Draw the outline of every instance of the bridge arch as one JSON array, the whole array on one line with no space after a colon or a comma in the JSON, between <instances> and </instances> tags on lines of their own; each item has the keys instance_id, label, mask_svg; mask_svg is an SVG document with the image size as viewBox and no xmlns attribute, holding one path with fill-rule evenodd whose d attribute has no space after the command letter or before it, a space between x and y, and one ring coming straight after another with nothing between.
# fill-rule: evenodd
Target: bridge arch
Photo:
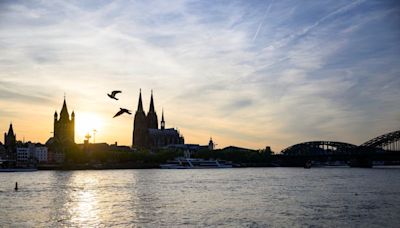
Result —
<instances>
[{"instance_id":1,"label":"bridge arch","mask_svg":"<svg viewBox=\"0 0 400 228\"><path fill-rule=\"evenodd\" d=\"M400 151L400 130L396 131L395 131L384 134L374 138L360 145L360 147L366 147L379 148L392 151Z\"/></svg>"},{"instance_id":2,"label":"bridge arch","mask_svg":"<svg viewBox=\"0 0 400 228\"><path fill-rule=\"evenodd\" d=\"M310 142L305 142L293 145L281 151L281 154L289 156L319 156L340 155L346 155L350 154L358 146L351 144L342 142L330 141L308 141Z\"/></svg>"}]
</instances>

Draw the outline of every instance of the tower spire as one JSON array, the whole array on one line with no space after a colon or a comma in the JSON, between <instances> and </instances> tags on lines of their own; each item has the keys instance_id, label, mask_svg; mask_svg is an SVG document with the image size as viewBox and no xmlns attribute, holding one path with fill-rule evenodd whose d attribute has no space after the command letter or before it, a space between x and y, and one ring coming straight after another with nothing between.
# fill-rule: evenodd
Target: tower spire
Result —
<instances>
[{"instance_id":1,"label":"tower spire","mask_svg":"<svg viewBox=\"0 0 400 228\"><path fill-rule=\"evenodd\" d=\"M69 119L69 115L67 107L65 93L64 95L64 99L62 108L60 114L60 119L62 118Z\"/></svg>"},{"instance_id":2,"label":"tower spire","mask_svg":"<svg viewBox=\"0 0 400 228\"><path fill-rule=\"evenodd\" d=\"M142 99L141 92L141 88L140 90L139 99L137 111L143 111Z\"/></svg>"},{"instance_id":3,"label":"tower spire","mask_svg":"<svg viewBox=\"0 0 400 228\"><path fill-rule=\"evenodd\" d=\"M161 126L161 130L164 130L165 128L164 112L164 111L162 108L162 113Z\"/></svg>"},{"instance_id":4,"label":"tower spire","mask_svg":"<svg viewBox=\"0 0 400 228\"><path fill-rule=\"evenodd\" d=\"M151 90L151 96L150 105L149 112L155 112L154 104L153 97L153 90Z\"/></svg>"},{"instance_id":5,"label":"tower spire","mask_svg":"<svg viewBox=\"0 0 400 228\"><path fill-rule=\"evenodd\" d=\"M151 95L149 111L146 118L147 118L147 124L148 128L153 129L158 129L158 120L157 115L155 111L154 105L153 94L153 90L151 90Z\"/></svg>"},{"instance_id":6,"label":"tower spire","mask_svg":"<svg viewBox=\"0 0 400 228\"><path fill-rule=\"evenodd\" d=\"M132 142L132 146L139 148L144 148L148 146L148 132L147 119L144 111L143 110L142 98L141 93L141 88L140 90L139 99L137 111L136 111L134 119L134 126Z\"/></svg>"},{"instance_id":7,"label":"tower spire","mask_svg":"<svg viewBox=\"0 0 400 228\"><path fill-rule=\"evenodd\" d=\"M8 131L8 135L14 135L14 132L12 122L10 122L9 130Z\"/></svg>"}]
</instances>

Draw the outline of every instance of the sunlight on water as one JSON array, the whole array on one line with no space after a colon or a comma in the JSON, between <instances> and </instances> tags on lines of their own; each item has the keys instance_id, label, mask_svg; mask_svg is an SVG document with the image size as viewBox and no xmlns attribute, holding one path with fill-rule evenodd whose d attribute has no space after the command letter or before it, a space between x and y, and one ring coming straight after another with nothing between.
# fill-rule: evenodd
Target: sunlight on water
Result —
<instances>
[{"instance_id":1,"label":"sunlight on water","mask_svg":"<svg viewBox=\"0 0 400 228\"><path fill-rule=\"evenodd\" d=\"M98 196L95 196L95 191L91 190L86 190L82 190L73 192L70 197L72 202L68 207L70 209L71 219L72 223L82 224L97 225L99 224L93 224L89 221L98 221L99 217L97 213L98 211Z\"/></svg>"},{"instance_id":2,"label":"sunlight on water","mask_svg":"<svg viewBox=\"0 0 400 228\"><path fill-rule=\"evenodd\" d=\"M266 168L252 169L201 170L114 170L92 171L45 171L26 173L0 173L0 227L186 227L296 227L323 226L330 227L367 226L394 227L400 223L398 215L400 208L400 169L366 169L336 168L332 169ZM17 180L21 189L16 193L12 187Z\"/></svg>"}]
</instances>

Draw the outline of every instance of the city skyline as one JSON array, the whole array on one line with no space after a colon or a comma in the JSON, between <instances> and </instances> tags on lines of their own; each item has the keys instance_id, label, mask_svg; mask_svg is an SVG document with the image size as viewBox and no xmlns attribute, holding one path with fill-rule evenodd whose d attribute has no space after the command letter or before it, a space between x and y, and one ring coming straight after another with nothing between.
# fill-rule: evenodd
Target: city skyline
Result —
<instances>
[{"instance_id":1,"label":"city skyline","mask_svg":"<svg viewBox=\"0 0 400 228\"><path fill-rule=\"evenodd\" d=\"M219 148L231 145L253 148L271 147L276 152L296 143L312 140L332 140L358 144L383 133L398 129L400 125L399 98L400 46L399 5L394 1L377 2L365 1L333 1L321 3L311 2L298 3L290 1L231 1L212 4L195 1L182 1L145 3L120 1L103 4L55 1L38 3L21 1L0 3L0 116L0 131L6 132L11 121L19 140L45 142L52 135L53 113L61 109L65 92L69 111L76 113L76 143L83 142L85 134L96 128L96 141L129 145L132 140L133 116L112 117L121 106L136 111L138 94L141 87L145 111L149 109L150 91L154 89L156 113L161 116L160 110L165 109L168 127L178 127L188 143L206 144L212 136ZM118 102L109 99L106 94L117 89L123 91Z\"/></svg>"}]
</instances>

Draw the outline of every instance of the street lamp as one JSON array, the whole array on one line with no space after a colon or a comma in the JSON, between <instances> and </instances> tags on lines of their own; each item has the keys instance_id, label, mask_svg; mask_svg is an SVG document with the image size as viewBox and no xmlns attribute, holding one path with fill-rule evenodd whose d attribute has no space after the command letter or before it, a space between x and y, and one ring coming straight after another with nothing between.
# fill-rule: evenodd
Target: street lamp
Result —
<instances>
[{"instance_id":1,"label":"street lamp","mask_svg":"<svg viewBox=\"0 0 400 228\"><path fill-rule=\"evenodd\" d=\"M95 129L93 129L93 142L95 145L95 138L97 130Z\"/></svg>"}]
</instances>

